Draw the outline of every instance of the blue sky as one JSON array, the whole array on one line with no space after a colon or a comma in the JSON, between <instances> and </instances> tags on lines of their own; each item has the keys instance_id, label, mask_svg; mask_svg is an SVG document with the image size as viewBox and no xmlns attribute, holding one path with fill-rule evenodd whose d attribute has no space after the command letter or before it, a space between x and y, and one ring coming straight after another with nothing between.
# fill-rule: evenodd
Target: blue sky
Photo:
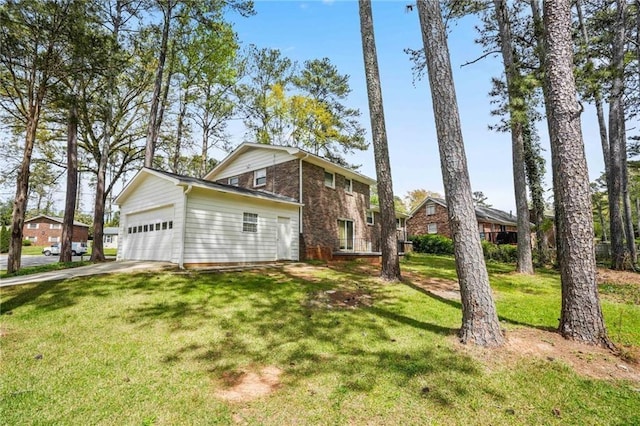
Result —
<instances>
[{"instance_id":1,"label":"blue sky","mask_svg":"<svg viewBox=\"0 0 640 426\"><path fill-rule=\"evenodd\" d=\"M413 83L410 58L402 50L408 47L418 49L422 44L417 13L405 11L406 1L374 1L372 5L394 188L395 194L403 197L409 190L423 188L444 194L429 86L426 80ZM243 45L254 44L258 46L278 49L286 56L301 63L309 59L328 57L341 73L349 75L352 91L347 104L362 111L362 125L369 131L370 126L360 33L358 5L356 0L342 1L270 1L256 0L255 7L257 14L249 18L230 16ZM490 116L490 96L491 77L502 74L501 58L488 58L464 68L460 65L481 56L481 47L474 43L477 34L474 28L475 19L462 19L450 27L449 45L472 187L473 191L482 191L494 207L507 211L514 210L510 136L490 131L486 127L497 119ZM597 178L603 169L602 156L594 115L588 109L583 116L583 130L591 180ZM375 178L373 153L371 149L348 158L351 163L362 164L361 173ZM549 170L547 124L540 123L540 134ZM233 138L240 143L242 135L237 133ZM548 188L551 181L549 172L546 179Z\"/></svg>"}]
</instances>

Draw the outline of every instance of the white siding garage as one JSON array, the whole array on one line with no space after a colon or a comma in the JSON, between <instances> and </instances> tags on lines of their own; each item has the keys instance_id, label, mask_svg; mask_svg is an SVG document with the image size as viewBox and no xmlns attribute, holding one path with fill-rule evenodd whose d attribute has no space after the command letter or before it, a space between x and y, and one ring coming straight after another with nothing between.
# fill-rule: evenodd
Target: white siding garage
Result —
<instances>
[{"instance_id":1,"label":"white siding garage","mask_svg":"<svg viewBox=\"0 0 640 426\"><path fill-rule=\"evenodd\" d=\"M124 252L123 259L141 260L172 261L173 247L175 238L174 219L174 205L169 205L171 206L152 209L147 211L136 213L128 214L125 221L127 225L124 230L126 242L123 248Z\"/></svg>"},{"instance_id":2,"label":"white siding garage","mask_svg":"<svg viewBox=\"0 0 640 426\"><path fill-rule=\"evenodd\" d=\"M120 236L118 251L118 260L152 260L173 262L183 267L219 264L239 264L299 259L299 216L300 204L290 198L144 168L134 178L116 199L121 211Z\"/></svg>"}]
</instances>

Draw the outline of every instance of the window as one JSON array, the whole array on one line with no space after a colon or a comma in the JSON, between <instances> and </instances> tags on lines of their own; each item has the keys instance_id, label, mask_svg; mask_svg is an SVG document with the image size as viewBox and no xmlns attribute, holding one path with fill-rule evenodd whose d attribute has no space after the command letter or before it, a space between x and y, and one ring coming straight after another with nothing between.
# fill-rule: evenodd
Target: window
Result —
<instances>
[{"instance_id":1,"label":"window","mask_svg":"<svg viewBox=\"0 0 640 426\"><path fill-rule=\"evenodd\" d=\"M33 236L25 236L24 239L32 242L37 242L37 237Z\"/></svg>"},{"instance_id":2,"label":"window","mask_svg":"<svg viewBox=\"0 0 640 426\"><path fill-rule=\"evenodd\" d=\"M397 229L402 229L404 228L405 220L404 218L396 218L396 223Z\"/></svg>"},{"instance_id":3,"label":"window","mask_svg":"<svg viewBox=\"0 0 640 426\"><path fill-rule=\"evenodd\" d=\"M265 168L254 171L254 186L262 186L266 184L266 170Z\"/></svg>"},{"instance_id":4,"label":"window","mask_svg":"<svg viewBox=\"0 0 640 426\"><path fill-rule=\"evenodd\" d=\"M132 227L133 233L137 233L137 227L135 226Z\"/></svg>"},{"instance_id":5,"label":"window","mask_svg":"<svg viewBox=\"0 0 640 426\"><path fill-rule=\"evenodd\" d=\"M374 223L374 215L373 211L369 210L367 210L366 213L366 223L369 225L373 225Z\"/></svg>"},{"instance_id":6,"label":"window","mask_svg":"<svg viewBox=\"0 0 640 426\"><path fill-rule=\"evenodd\" d=\"M154 224L152 223L150 224L149 225L149 230L150 232L154 231Z\"/></svg>"},{"instance_id":7,"label":"window","mask_svg":"<svg viewBox=\"0 0 640 426\"><path fill-rule=\"evenodd\" d=\"M104 243L111 243L113 242L112 235L104 235L103 238Z\"/></svg>"},{"instance_id":8,"label":"window","mask_svg":"<svg viewBox=\"0 0 640 426\"><path fill-rule=\"evenodd\" d=\"M351 194L352 192L352 180L350 179L345 178L344 188L345 192Z\"/></svg>"},{"instance_id":9,"label":"window","mask_svg":"<svg viewBox=\"0 0 640 426\"><path fill-rule=\"evenodd\" d=\"M325 171L324 174L324 180L325 186L332 188L336 187L335 186L335 176L333 173Z\"/></svg>"},{"instance_id":10,"label":"window","mask_svg":"<svg viewBox=\"0 0 640 426\"><path fill-rule=\"evenodd\" d=\"M354 232L353 221L349 220L338 220L339 246L340 250L354 250Z\"/></svg>"},{"instance_id":11,"label":"window","mask_svg":"<svg viewBox=\"0 0 640 426\"><path fill-rule=\"evenodd\" d=\"M243 232L257 232L258 216L257 214L244 212L243 215Z\"/></svg>"},{"instance_id":12,"label":"window","mask_svg":"<svg viewBox=\"0 0 640 426\"><path fill-rule=\"evenodd\" d=\"M171 229L173 228L173 221L169 221L168 224L168 228Z\"/></svg>"},{"instance_id":13,"label":"window","mask_svg":"<svg viewBox=\"0 0 640 426\"><path fill-rule=\"evenodd\" d=\"M49 225L49 229L53 230L58 229L62 229L62 224L56 223L58 224L51 224Z\"/></svg>"},{"instance_id":14,"label":"window","mask_svg":"<svg viewBox=\"0 0 640 426\"><path fill-rule=\"evenodd\" d=\"M160 223L156 223L155 226L155 230L158 231L160 230Z\"/></svg>"},{"instance_id":15,"label":"window","mask_svg":"<svg viewBox=\"0 0 640 426\"><path fill-rule=\"evenodd\" d=\"M162 222L162 230L167 230L167 222Z\"/></svg>"},{"instance_id":16,"label":"window","mask_svg":"<svg viewBox=\"0 0 640 426\"><path fill-rule=\"evenodd\" d=\"M60 237L48 237L48 241L54 243L60 242Z\"/></svg>"},{"instance_id":17,"label":"window","mask_svg":"<svg viewBox=\"0 0 640 426\"><path fill-rule=\"evenodd\" d=\"M148 225L145 224L143 230L145 231L143 232L148 232Z\"/></svg>"},{"instance_id":18,"label":"window","mask_svg":"<svg viewBox=\"0 0 640 426\"><path fill-rule=\"evenodd\" d=\"M28 223L27 225L27 229L38 229L39 225L38 223Z\"/></svg>"},{"instance_id":19,"label":"window","mask_svg":"<svg viewBox=\"0 0 640 426\"><path fill-rule=\"evenodd\" d=\"M130 227L128 227L128 232L126 233L131 234L132 232L132 228Z\"/></svg>"},{"instance_id":20,"label":"window","mask_svg":"<svg viewBox=\"0 0 640 426\"><path fill-rule=\"evenodd\" d=\"M137 232L140 233L142 232L142 225L138 225L137 228Z\"/></svg>"},{"instance_id":21,"label":"window","mask_svg":"<svg viewBox=\"0 0 640 426\"><path fill-rule=\"evenodd\" d=\"M228 178L228 183L229 185L238 186L239 184L239 177L237 176L232 177Z\"/></svg>"},{"instance_id":22,"label":"window","mask_svg":"<svg viewBox=\"0 0 640 426\"><path fill-rule=\"evenodd\" d=\"M437 232L437 224L433 223L429 224L428 223L427 232L429 234L436 234Z\"/></svg>"},{"instance_id":23,"label":"window","mask_svg":"<svg viewBox=\"0 0 640 426\"><path fill-rule=\"evenodd\" d=\"M436 208L435 204L431 203L426 205L426 214L429 215L434 215L436 212Z\"/></svg>"}]
</instances>

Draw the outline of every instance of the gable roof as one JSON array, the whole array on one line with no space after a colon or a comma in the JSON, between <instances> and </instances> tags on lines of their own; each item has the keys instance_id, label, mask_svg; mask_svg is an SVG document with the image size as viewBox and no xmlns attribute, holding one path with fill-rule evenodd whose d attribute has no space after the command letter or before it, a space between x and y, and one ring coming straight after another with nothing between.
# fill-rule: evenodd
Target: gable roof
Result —
<instances>
[{"instance_id":1,"label":"gable roof","mask_svg":"<svg viewBox=\"0 0 640 426\"><path fill-rule=\"evenodd\" d=\"M511 213L509 213L489 207L483 206L476 206L475 209L476 218L488 221L489 222L504 225L510 225L517 226L517 217ZM433 197L428 197L410 212L410 216L412 216L428 202L432 202L441 206L447 209L447 204L445 199Z\"/></svg>"},{"instance_id":2,"label":"gable roof","mask_svg":"<svg viewBox=\"0 0 640 426\"><path fill-rule=\"evenodd\" d=\"M359 181L369 185L375 185L377 181L355 171L334 163L321 157L299 148L286 146L244 142L221 161L208 173L204 177L204 179L212 179L238 158L242 154L255 149L271 150L285 152L294 157L322 167L329 171L338 173L347 177L347 178Z\"/></svg>"},{"instance_id":3,"label":"gable roof","mask_svg":"<svg viewBox=\"0 0 640 426\"><path fill-rule=\"evenodd\" d=\"M129 197L139 183L145 176L152 175L169 181L173 183L177 186L191 186L224 193L236 194L237 195L295 205L303 205L292 198L257 190L248 189L234 186L172 173L155 169L143 167L127 185L115 199L114 203L120 205Z\"/></svg>"},{"instance_id":4,"label":"gable roof","mask_svg":"<svg viewBox=\"0 0 640 426\"><path fill-rule=\"evenodd\" d=\"M54 222L58 223L63 224L64 218L45 215L39 215L29 219L25 219L24 223L32 222L37 220L38 219L47 219ZM74 226L83 227L89 228L91 226L84 223L74 220L73 223Z\"/></svg>"}]
</instances>

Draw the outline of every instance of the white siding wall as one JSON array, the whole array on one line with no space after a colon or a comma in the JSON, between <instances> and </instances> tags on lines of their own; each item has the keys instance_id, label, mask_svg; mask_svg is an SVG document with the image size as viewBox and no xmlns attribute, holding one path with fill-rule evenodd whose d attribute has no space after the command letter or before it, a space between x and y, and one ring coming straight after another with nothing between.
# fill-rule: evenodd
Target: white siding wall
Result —
<instances>
[{"instance_id":1,"label":"white siding wall","mask_svg":"<svg viewBox=\"0 0 640 426\"><path fill-rule=\"evenodd\" d=\"M236 176L249 171L256 170L277 164L286 162L292 160L294 157L286 152L278 150L268 149L252 149L240 155L230 164L218 174L213 177L214 180Z\"/></svg>"},{"instance_id":2,"label":"white siding wall","mask_svg":"<svg viewBox=\"0 0 640 426\"><path fill-rule=\"evenodd\" d=\"M196 263L255 262L276 260L276 238L278 217L289 217L291 226L291 252L293 260L299 260L298 227L298 207L208 191L194 190L188 195L186 219L184 264ZM256 233L243 231L243 212L258 214L258 229Z\"/></svg>"},{"instance_id":3,"label":"white siding wall","mask_svg":"<svg viewBox=\"0 0 640 426\"><path fill-rule=\"evenodd\" d=\"M119 234L117 256L118 260L123 260L127 249L126 245L128 237L127 230L128 226L132 225L129 220L130 214L133 218L136 212L140 213L172 205L173 213L173 218L167 218L167 220L173 220L173 231L170 260L171 262L178 263L180 258L180 233L182 228L184 199L183 188L177 186L168 180L151 175L145 175L143 180L138 185L133 192L120 207L121 212Z\"/></svg>"}]
</instances>

